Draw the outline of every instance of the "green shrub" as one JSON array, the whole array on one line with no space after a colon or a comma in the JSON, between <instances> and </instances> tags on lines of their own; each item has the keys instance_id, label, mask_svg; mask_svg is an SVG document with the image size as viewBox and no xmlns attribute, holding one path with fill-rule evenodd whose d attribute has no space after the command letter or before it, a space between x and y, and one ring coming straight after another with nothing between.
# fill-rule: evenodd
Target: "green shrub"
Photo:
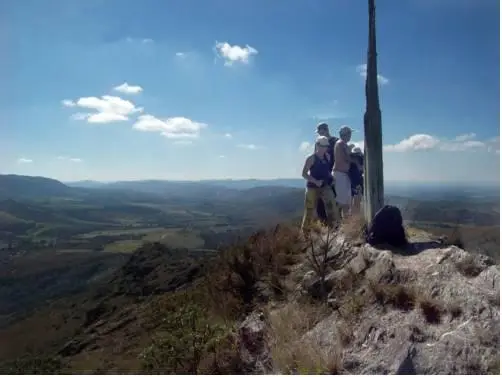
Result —
<instances>
[{"instance_id":1,"label":"green shrub","mask_svg":"<svg viewBox=\"0 0 502 377\"><path fill-rule=\"evenodd\" d=\"M200 362L208 352L212 351L217 343L228 333L223 326L213 323L206 310L195 304L189 303L173 311L167 312L149 346L141 352L142 367L144 371L159 373L190 374L198 374Z\"/></svg>"},{"instance_id":2,"label":"green shrub","mask_svg":"<svg viewBox=\"0 0 502 377\"><path fill-rule=\"evenodd\" d=\"M27 357L22 357L0 364L0 374L11 374L16 375L23 374L21 375L30 374L34 375L45 374L43 375L52 374L56 374L60 373L64 365L59 358L51 357L25 356Z\"/></svg>"}]
</instances>

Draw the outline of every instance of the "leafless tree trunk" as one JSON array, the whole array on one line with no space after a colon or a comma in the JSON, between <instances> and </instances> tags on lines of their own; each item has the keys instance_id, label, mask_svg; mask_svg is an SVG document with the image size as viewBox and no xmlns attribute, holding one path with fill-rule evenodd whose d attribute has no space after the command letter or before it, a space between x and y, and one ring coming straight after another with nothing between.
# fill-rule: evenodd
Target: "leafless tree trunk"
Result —
<instances>
[{"instance_id":1,"label":"leafless tree trunk","mask_svg":"<svg viewBox=\"0 0 502 377\"><path fill-rule=\"evenodd\" d=\"M382 133L381 114L379 102L378 83L376 41L375 18L375 0L368 0L369 22L369 33L367 59L367 70L365 91L366 99L366 111L364 116L365 150L364 201L364 211L366 223L369 224L375 215L377 211L383 207L384 203L383 166L382 141Z\"/></svg>"}]
</instances>

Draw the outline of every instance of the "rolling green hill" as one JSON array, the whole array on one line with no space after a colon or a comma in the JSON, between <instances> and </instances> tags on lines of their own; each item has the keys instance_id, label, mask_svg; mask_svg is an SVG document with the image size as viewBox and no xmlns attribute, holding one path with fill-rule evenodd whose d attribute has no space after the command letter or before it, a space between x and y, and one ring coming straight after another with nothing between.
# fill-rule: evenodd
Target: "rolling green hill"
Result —
<instances>
[{"instance_id":1,"label":"rolling green hill","mask_svg":"<svg viewBox=\"0 0 502 377\"><path fill-rule=\"evenodd\" d=\"M19 199L29 199L45 197L62 197L70 195L75 191L73 189L56 180L48 178L16 175L0 175L0 199L18 198Z\"/></svg>"}]
</instances>

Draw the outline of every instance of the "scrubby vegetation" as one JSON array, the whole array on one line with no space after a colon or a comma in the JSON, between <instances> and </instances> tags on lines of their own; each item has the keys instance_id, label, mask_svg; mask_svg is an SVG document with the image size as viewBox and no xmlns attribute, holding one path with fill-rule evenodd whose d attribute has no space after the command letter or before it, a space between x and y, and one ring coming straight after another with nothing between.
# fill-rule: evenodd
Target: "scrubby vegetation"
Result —
<instances>
[{"instance_id":1,"label":"scrubby vegetation","mask_svg":"<svg viewBox=\"0 0 502 377\"><path fill-rule=\"evenodd\" d=\"M134 253L107 285L94 293L94 297L99 298L99 304L89 304L82 308L85 313L65 348L48 348L36 358L24 356L8 360L1 365L2 371L26 371L58 373L72 372L86 361L103 354L112 356L117 348L131 357L112 357L106 361L95 360L96 366L89 370L110 370L106 363L114 362L115 368L136 368L144 373L209 374L233 374L250 373L249 366L242 359L242 338L239 325L248 314L262 311L267 323L267 342L274 367L284 373L317 374L337 374L345 371L343 349L353 344L356 325L368 311L418 311L426 324L438 325L446 318L456 318L463 313L459 304L439 300L414 283L413 279L392 269L379 271L376 275L368 272L375 262L363 252L356 259L351 252L359 237L349 232L345 243L335 243L336 233L317 226L313 229L311 237L301 237L297 226L278 226L273 229L260 231L209 257L194 253L187 255L170 249L159 243L147 244ZM338 318L332 331L337 340L326 345L315 337L305 336L332 314ZM103 342L91 334L112 334L116 339L111 343ZM456 264L462 275L475 276L471 269ZM417 328L412 336L422 339L422 330ZM306 287L305 277L310 269L313 273ZM351 224L343 224L342 230L355 226ZM475 263L468 258L461 263ZM172 267L165 267L168 260Z\"/></svg>"}]
</instances>

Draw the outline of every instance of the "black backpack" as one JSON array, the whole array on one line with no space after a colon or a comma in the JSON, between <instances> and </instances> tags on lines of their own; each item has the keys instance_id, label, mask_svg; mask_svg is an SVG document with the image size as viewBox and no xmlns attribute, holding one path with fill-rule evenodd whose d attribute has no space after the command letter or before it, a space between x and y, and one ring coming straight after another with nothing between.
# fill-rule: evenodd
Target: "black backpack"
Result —
<instances>
[{"instance_id":1,"label":"black backpack","mask_svg":"<svg viewBox=\"0 0 502 377\"><path fill-rule=\"evenodd\" d=\"M403 219L399 208L390 205L386 205L377 212L370 225L367 232L367 242L373 246L384 245L386 244L395 247L403 247L407 245L406 233L403 224Z\"/></svg>"}]
</instances>

